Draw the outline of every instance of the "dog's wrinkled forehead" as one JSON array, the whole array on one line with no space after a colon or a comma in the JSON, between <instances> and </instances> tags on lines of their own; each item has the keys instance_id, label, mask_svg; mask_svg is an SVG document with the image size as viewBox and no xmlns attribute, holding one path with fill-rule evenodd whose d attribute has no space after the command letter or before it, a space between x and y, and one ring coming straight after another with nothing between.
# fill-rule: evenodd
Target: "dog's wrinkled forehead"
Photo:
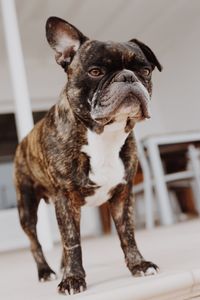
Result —
<instances>
[{"instance_id":1,"label":"dog's wrinkled forehead","mask_svg":"<svg viewBox=\"0 0 200 300\"><path fill-rule=\"evenodd\" d=\"M128 67L129 64L143 64L147 65L148 61L145 56L141 50L137 45L129 43L106 42L94 41L90 41L85 42L79 50L73 64L75 68L78 64L82 64L83 68L87 68L91 66L104 66L107 68L111 67L113 69L119 69Z\"/></svg>"},{"instance_id":2,"label":"dog's wrinkled forehead","mask_svg":"<svg viewBox=\"0 0 200 300\"><path fill-rule=\"evenodd\" d=\"M67 71L69 66L74 62L74 66L78 56L80 58L80 62L85 66L89 63L100 64L104 63L108 64L109 63L115 65L116 63L120 64L126 63L134 58L134 62L136 62L136 57L140 63L145 61L150 63L153 70L156 66L160 72L162 68L157 58L153 52L148 46L136 39L132 39L128 42L124 43L108 42L102 42L91 40L83 34L74 26L66 21L56 17L50 17L46 23L46 36L49 43L52 48L55 52L55 57L58 64L61 65L64 70ZM106 62L104 61L106 58Z\"/></svg>"}]
</instances>

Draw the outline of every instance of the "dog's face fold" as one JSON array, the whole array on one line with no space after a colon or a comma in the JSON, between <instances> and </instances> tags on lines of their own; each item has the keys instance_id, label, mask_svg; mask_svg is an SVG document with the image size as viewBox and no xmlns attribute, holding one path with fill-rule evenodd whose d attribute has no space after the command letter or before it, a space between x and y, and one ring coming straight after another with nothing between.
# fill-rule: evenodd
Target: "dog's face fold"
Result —
<instances>
[{"instance_id":1,"label":"dog's face fold","mask_svg":"<svg viewBox=\"0 0 200 300\"><path fill-rule=\"evenodd\" d=\"M52 17L47 20L46 29L47 40L51 46L56 52L56 61L66 70L68 77L68 82L66 87L67 97L75 114L85 121L99 124L103 126L112 122L124 119L126 120L131 119L135 122L150 117L149 108L149 102L152 88L151 77L152 71L156 66L160 72L162 68L155 55L149 47L135 39L125 43L107 42L102 42L94 40L90 40L72 25L56 17Z\"/></svg>"}]
</instances>

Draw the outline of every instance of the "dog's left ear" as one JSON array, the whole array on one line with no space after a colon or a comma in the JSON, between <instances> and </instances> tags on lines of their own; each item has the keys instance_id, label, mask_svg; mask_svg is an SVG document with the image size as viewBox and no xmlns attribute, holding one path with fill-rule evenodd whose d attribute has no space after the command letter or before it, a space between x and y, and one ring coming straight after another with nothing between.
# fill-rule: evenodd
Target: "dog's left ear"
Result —
<instances>
[{"instance_id":1,"label":"dog's left ear","mask_svg":"<svg viewBox=\"0 0 200 300\"><path fill-rule=\"evenodd\" d=\"M56 52L55 58L56 58L57 63L63 67L66 71L68 65L70 64L75 54L79 48L88 38L83 35L78 29L71 24L62 19L55 17L49 17L46 23L46 36L48 41L50 45Z\"/></svg>"},{"instance_id":2,"label":"dog's left ear","mask_svg":"<svg viewBox=\"0 0 200 300\"><path fill-rule=\"evenodd\" d=\"M162 72L162 67L157 58L153 52L148 46L136 39L133 39L128 42L132 42L138 45L142 51L149 62L155 67L156 66L160 72L161 70Z\"/></svg>"}]
</instances>

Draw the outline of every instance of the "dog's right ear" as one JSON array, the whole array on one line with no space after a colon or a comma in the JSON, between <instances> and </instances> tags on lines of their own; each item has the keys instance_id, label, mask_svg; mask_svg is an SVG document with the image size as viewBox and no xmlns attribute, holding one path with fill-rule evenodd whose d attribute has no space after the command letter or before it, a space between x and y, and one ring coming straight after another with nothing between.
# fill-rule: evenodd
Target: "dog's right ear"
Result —
<instances>
[{"instance_id":1,"label":"dog's right ear","mask_svg":"<svg viewBox=\"0 0 200 300\"><path fill-rule=\"evenodd\" d=\"M79 48L88 38L83 35L79 30L69 23L64 20L61 19L56 17L49 17L46 23L46 36L48 41L50 45L56 52L55 58L56 58L57 63L63 67L66 72L68 66L71 62L76 52Z\"/></svg>"}]
</instances>

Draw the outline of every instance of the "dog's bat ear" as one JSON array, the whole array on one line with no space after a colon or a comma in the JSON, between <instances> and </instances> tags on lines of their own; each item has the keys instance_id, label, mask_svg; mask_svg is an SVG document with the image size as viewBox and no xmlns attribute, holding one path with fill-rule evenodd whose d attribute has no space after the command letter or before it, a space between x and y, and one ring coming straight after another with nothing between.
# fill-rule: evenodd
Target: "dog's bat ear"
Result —
<instances>
[{"instance_id":1,"label":"dog's bat ear","mask_svg":"<svg viewBox=\"0 0 200 300\"><path fill-rule=\"evenodd\" d=\"M83 35L79 30L69 23L62 19L55 17L49 17L46 23L46 36L48 41L50 45L56 52L55 58L56 58L57 63L63 67L66 70L68 66L71 62L75 54L79 48L88 38Z\"/></svg>"},{"instance_id":2,"label":"dog's bat ear","mask_svg":"<svg viewBox=\"0 0 200 300\"><path fill-rule=\"evenodd\" d=\"M155 67L156 66L160 72L161 70L162 72L162 67L157 58L153 52L148 46L136 39L132 39L128 42L132 42L138 45L142 51L149 62Z\"/></svg>"}]
</instances>

